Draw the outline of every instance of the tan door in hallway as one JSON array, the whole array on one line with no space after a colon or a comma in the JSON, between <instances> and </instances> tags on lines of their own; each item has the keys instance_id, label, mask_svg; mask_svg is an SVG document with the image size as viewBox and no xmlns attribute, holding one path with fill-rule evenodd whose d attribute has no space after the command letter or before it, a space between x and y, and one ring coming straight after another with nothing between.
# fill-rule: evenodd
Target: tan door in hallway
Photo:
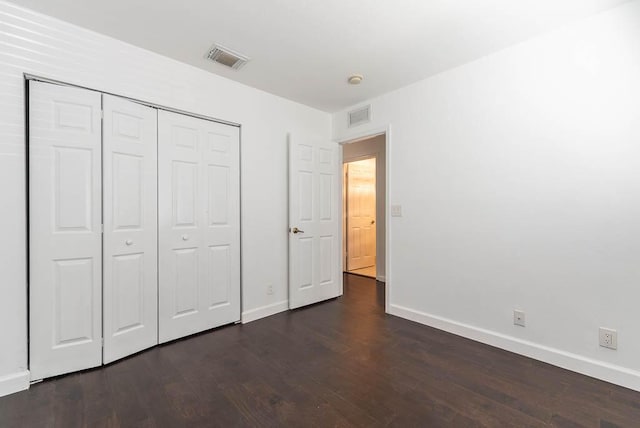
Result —
<instances>
[{"instance_id":1,"label":"tan door in hallway","mask_svg":"<svg viewBox=\"0 0 640 428\"><path fill-rule=\"evenodd\" d=\"M375 225L376 211L376 185L375 178L376 158L371 158L347 163L347 240L347 271L374 266L376 262L375 256L376 252L376 229Z\"/></svg>"}]
</instances>

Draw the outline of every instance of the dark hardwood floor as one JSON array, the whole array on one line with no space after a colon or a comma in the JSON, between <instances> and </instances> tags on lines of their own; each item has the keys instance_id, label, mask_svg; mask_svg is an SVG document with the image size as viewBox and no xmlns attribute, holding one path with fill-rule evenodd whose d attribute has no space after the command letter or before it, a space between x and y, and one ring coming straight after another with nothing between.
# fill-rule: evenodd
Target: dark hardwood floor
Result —
<instances>
[{"instance_id":1,"label":"dark hardwood floor","mask_svg":"<svg viewBox=\"0 0 640 428\"><path fill-rule=\"evenodd\" d=\"M23 392L0 398L0 427L234 427L239 426L262 427L290 426L295 427L376 427L380 426L417 427L468 427L535 426L640 427L640 394L383 313L384 288L371 279L346 275L344 297L243 325L230 326L155 348L105 367L44 381Z\"/></svg>"}]
</instances>

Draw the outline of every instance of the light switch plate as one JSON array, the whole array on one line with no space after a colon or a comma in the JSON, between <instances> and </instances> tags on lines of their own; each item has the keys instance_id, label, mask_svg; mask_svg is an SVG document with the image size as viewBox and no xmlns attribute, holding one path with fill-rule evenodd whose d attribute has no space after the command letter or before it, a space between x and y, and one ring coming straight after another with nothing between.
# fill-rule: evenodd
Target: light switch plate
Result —
<instances>
[{"instance_id":1,"label":"light switch plate","mask_svg":"<svg viewBox=\"0 0 640 428\"><path fill-rule=\"evenodd\" d=\"M402 206L400 205L391 205L391 216L394 217L402 217Z\"/></svg>"}]
</instances>

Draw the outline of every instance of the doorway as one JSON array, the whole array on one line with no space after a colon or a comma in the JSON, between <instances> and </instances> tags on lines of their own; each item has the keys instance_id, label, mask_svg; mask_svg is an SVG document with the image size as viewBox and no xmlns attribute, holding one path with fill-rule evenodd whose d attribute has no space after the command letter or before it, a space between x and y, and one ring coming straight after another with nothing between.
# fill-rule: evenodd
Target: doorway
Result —
<instances>
[{"instance_id":1,"label":"doorway","mask_svg":"<svg viewBox=\"0 0 640 428\"><path fill-rule=\"evenodd\" d=\"M376 182L375 178L376 164L376 157L343 163L344 175L344 189L345 195L344 214L346 234L346 249L345 260L347 272L374 278L376 277L376 233L375 229L376 215Z\"/></svg>"},{"instance_id":2,"label":"doorway","mask_svg":"<svg viewBox=\"0 0 640 428\"><path fill-rule=\"evenodd\" d=\"M381 134L343 145L343 264L345 272L368 277L384 282L385 238L385 135Z\"/></svg>"}]
</instances>

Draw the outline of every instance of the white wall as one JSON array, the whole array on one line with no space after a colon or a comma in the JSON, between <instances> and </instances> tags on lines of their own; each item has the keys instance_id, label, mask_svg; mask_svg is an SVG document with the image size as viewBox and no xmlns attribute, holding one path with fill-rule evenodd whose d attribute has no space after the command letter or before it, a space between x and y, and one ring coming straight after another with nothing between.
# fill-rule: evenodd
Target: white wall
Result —
<instances>
[{"instance_id":1,"label":"white wall","mask_svg":"<svg viewBox=\"0 0 640 428\"><path fill-rule=\"evenodd\" d=\"M0 360L0 396L27 386L27 326L25 178L25 106L23 73L29 73L118 94L242 124L242 185L243 319L255 319L287 308L287 131L300 135L316 135L329 141L331 117L325 113L294 103L86 30L0 2L0 193L2 200L0 211ZM267 295L267 284L273 284L275 294Z\"/></svg>"},{"instance_id":2,"label":"white wall","mask_svg":"<svg viewBox=\"0 0 640 428\"><path fill-rule=\"evenodd\" d=\"M385 234L386 214L385 210L386 196L386 164L385 141L385 135L380 135L360 141L351 142L343 145L343 162L345 163L367 157L376 156L376 276L379 281L385 281Z\"/></svg>"},{"instance_id":3,"label":"white wall","mask_svg":"<svg viewBox=\"0 0 640 428\"><path fill-rule=\"evenodd\" d=\"M345 113L354 107L334 115L334 139L345 140L351 135L391 125L389 204L402 204L403 218L391 218L387 278L390 289L389 312L640 390L640 1L633 2L372 100L373 123L347 130ZM619 348L616 352L598 346L598 326L618 329ZM526 311L526 328L513 326L512 315L514 307Z\"/></svg>"}]
</instances>

